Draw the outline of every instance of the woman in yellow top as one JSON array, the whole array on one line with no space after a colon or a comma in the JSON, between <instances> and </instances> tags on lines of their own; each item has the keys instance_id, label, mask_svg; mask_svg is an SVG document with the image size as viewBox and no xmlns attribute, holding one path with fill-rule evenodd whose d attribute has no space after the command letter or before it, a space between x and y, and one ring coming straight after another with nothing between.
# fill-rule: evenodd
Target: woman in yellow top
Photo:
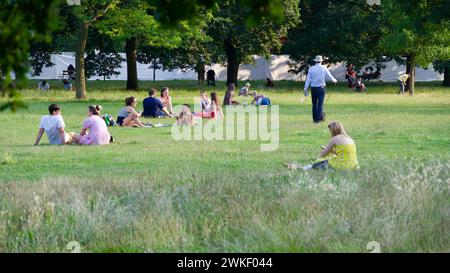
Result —
<instances>
[{"instance_id":1,"label":"woman in yellow top","mask_svg":"<svg viewBox=\"0 0 450 273\"><path fill-rule=\"evenodd\" d=\"M296 169L303 168L304 170L315 169L329 169L329 168L341 170L351 170L359 168L357 157L355 144L351 137L347 134L343 126L340 122L334 121L328 125L332 137L329 143L323 150L314 164L305 166L304 167L294 163L292 164L287 164L287 167L291 169Z\"/></svg>"},{"instance_id":2,"label":"woman in yellow top","mask_svg":"<svg viewBox=\"0 0 450 273\"><path fill-rule=\"evenodd\" d=\"M356 151L356 146L353 140L346 132L343 126L340 122L334 121L328 125L332 137L329 143L325 148L320 154L318 159L315 164L312 165L312 168L317 169L325 169L330 167L334 169L345 170L350 169L355 169L359 168Z\"/></svg>"}]
</instances>

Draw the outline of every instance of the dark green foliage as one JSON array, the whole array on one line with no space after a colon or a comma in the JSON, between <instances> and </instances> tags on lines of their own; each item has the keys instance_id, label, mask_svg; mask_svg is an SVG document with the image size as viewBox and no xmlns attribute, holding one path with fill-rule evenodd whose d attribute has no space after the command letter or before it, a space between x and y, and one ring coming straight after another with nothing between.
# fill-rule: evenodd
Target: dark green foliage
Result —
<instances>
[{"instance_id":1,"label":"dark green foliage","mask_svg":"<svg viewBox=\"0 0 450 273\"><path fill-rule=\"evenodd\" d=\"M327 63L346 62L361 66L379 58L382 54L378 46L378 42L381 37L380 25L382 20L380 7L375 5L373 6L368 5L366 0L347 1L311 0L301 0L300 5L302 23L290 31L287 43L283 46L283 53L290 55L292 59L296 61L296 71L299 72L305 69L311 62L315 55L322 55L327 57Z\"/></svg>"},{"instance_id":2,"label":"dark green foliage","mask_svg":"<svg viewBox=\"0 0 450 273\"><path fill-rule=\"evenodd\" d=\"M100 52L96 54L95 51L90 51L87 55L85 62L86 74L87 78L96 76L103 77L104 80L109 79L113 76L121 74L117 69L122 67L121 63L126 60L117 53L110 53Z\"/></svg>"},{"instance_id":3,"label":"dark green foliage","mask_svg":"<svg viewBox=\"0 0 450 273\"><path fill-rule=\"evenodd\" d=\"M48 37L49 31L57 25L55 20L57 12L56 5L58 1L52 0L22 0L20 1L0 1L0 43L1 47L0 54L0 95L10 97L5 105L0 106L0 111L9 108L14 111L19 107L25 106L20 100L16 89L24 84L25 80L25 76L29 69L29 58L30 44L44 37ZM16 79L14 82L9 73L15 72Z\"/></svg>"}]
</instances>

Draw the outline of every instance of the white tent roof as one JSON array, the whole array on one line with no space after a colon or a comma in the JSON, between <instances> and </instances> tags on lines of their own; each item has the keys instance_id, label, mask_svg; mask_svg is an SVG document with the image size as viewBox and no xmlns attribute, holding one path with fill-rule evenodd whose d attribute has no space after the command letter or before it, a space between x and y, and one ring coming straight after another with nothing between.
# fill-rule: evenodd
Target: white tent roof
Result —
<instances>
[{"instance_id":1,"label":"white tent roof","mask_svg":"<svg viewBox=\"0 0 450 273\"><path fill-rule=\"evenodd\" d=\"M306 77L302 74L297 74L289 73L289 62L291 61L288 56L282 55L274 55L268 60L262 57L255 56L255 65L240 65L239 76L239 80L264 80L267 78L274 80L292 80L301 81ZM41 76L28 76L32 79L57 79L70 64L75 64L74 53L63 53L58 55L52 55L51 60L55 65L51 67L44 67ZM179 70L170 71L156 70L156 80L181 80L183 79L196 80L198 75L192 70L183 71ZM386 68L381 71L382 75L380 80L387 81L396 81L399 75L405 71L405 66L400 66L394 61L386 63ZM443 75L433 70L432 65L427 69L418 68L416 71L416 81L439 81L443 80ZM138 73L138 80L153 80L153 70L149 68L149 65L137 63ZM345 80L345 65L340 64L330 66L330 70L335 77L339 80ZM226 80L226 67L216 64L211 67L206 67L207 71L211 68L215 70L218 80ZM120 75L112 77L113 80L126 80L127 75L126 62L122 62L122 68L118 69ZM94 76L91 80L101 79ZM121 54L123 58L126 54Z\"/></svg>"}]
</instances>

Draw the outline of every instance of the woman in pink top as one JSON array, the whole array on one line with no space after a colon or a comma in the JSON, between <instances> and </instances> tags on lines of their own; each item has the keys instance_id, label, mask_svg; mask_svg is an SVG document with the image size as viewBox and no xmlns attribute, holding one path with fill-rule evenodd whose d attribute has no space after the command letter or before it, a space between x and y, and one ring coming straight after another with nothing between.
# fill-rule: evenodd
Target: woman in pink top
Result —
<instances>
[{"instance_id":1,"label":"woman in pink top","mask_svg":"<svg viewBox=\"0 0 450 273\"><path fill-rule=\"evenodd\" d=\"M76 143L83 145L105 145L110 143L110 135L107 128L105 121L100 117L100 112L102 107L98 105L94 106L89 106L88 111L88 118L84 121L82 129L80 135L75 135L73 138Z\"/></svg>"}]
</instances>

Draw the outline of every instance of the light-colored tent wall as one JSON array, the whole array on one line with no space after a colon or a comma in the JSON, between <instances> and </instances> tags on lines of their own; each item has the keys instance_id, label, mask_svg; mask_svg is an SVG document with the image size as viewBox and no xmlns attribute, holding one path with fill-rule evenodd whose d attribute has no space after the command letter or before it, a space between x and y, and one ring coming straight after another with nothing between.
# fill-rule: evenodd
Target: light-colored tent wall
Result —
<instances>
[{"instance_id":1,"label":"light-colored tent wall","mask_svg":"<svg viewBox=\"0 0 450 273\"><path fill-rule=\"evenodd\" d=\"M267 78L274 80L291 80L300 81L306 79L303 73L297 74L289 73L289 64L291 61L288 56L283 55L279 56L274 55L268 60L262 57L255 56L255 64L251 65L240 65L238 78L241 80L264 80ZM40 76L28 76L32 79L57 79L70 64L75 64L74 53L64 53L59 55L52 55L51 60L55 65L49 68L44 67ZM191 70L184 71L180 70L168 71L156 70L156 80L197 80L197 74ZM394 61L386 63L386 68L381 71L381 81L396 81L399 75L405 72L405 66L400 66ZM443 75L438 73L433 70L432 65L426 70L419 67L416 71L416 81L443 81ZM149 65L137 63L138 73L138 80L153 80L153 69L149 69ZM340 64L330 66L331 73L339 80L345 80L345 65ZM215 70L218 80L226 80L226 67L215 63L212 67L206 66L207 71L211 68ZM122 68L118 69L120 75L111 77L112 80L126 80L127 75L126 62L122 62ZM94 77L89 80L103 79L102 78ZM121 54L124 59L126 54Z\"/></svg>"}]
</instances>

